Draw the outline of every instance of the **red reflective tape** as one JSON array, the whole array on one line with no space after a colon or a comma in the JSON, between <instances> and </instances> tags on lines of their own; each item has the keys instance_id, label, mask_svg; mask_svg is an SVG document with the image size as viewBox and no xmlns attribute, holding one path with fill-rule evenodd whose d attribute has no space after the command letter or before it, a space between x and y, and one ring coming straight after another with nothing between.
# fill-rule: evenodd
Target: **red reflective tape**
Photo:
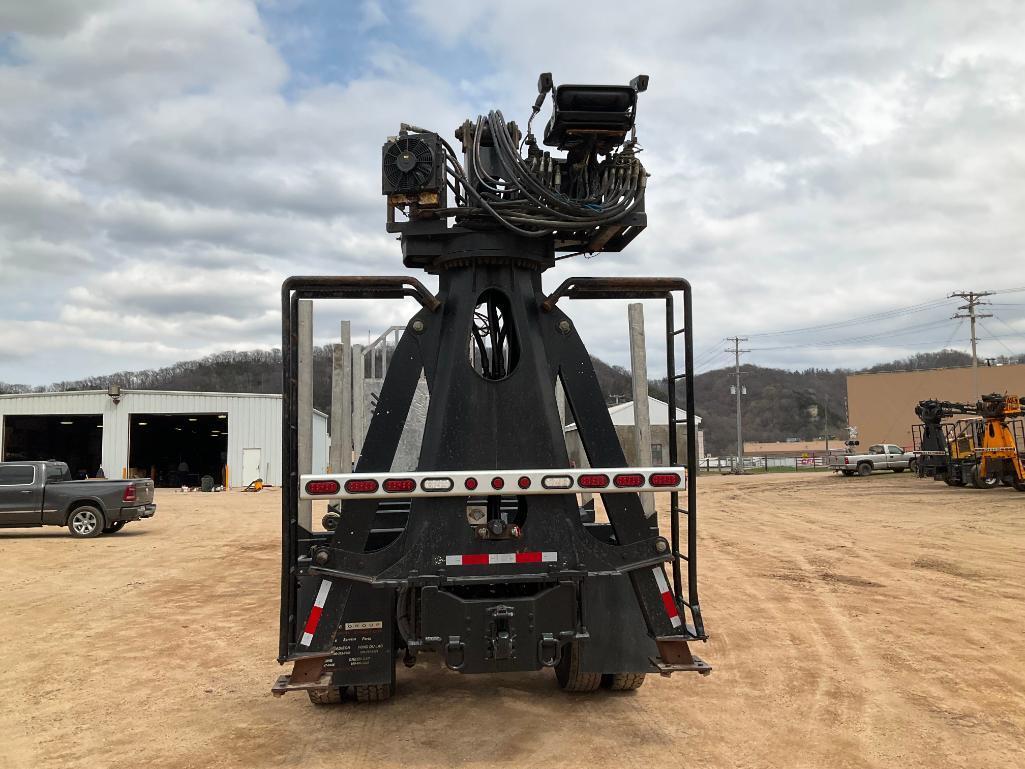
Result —
<instances>
[{"instance_id":1,"label":"red reflective tape","mask_svg":"<svg viewBox=\"0 0 1025 769\"><path fill-rule=\"evenodd\" d=\"M671 593L667 592L665 593L661 593L662 600L668 615L671 619L676 618L679 616L675 601Z\"/></svg>"},{"instance_id":2,"label":"red reflective tape","mask_svg":"<svg viewBox=\"0 0 1025 769\"><path fill-rule=\"evenodd\" d=\"M542 554L539 550L534 552L524 552L516 554L516 563L534 563L542 561Z\"/></svg>"},{"instance_id":3,"label":"red reflective tape","mask_svg":"<svg viewBox=\"0 0 1025 769\"><path fill-rule=\"evenodd\" d=\"M489 558L488 554L467 554L462 556L462 565L487 565L489 562Z\"/></svg>"},{"instance_id":4,"label":"red reflective tape","mask_svg":"<svg viewBox=\"0 0 1025 769\"><path fill-rule=\"evenodd\" d=\"M314 635L323 611L322 607L314 605L311 610L310 614L304 629L304 633L309 633L310 635Z\"/></svg>"}]
</instances>

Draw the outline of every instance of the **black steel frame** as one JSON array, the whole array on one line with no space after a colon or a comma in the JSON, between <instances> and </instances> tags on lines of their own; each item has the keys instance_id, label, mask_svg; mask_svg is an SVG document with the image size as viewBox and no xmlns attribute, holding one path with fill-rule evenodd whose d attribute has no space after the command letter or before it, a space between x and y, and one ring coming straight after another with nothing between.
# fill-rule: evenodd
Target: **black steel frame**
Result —
<instances>
[{"instance_id":1,"label":"black steel frame","mask_svg":"<svg viewBox=\"0 0 1025 769\"><path fill-rule=\"evenodd\" d=\"M697 433L692 419L676 419L677 383L685 380L685 406L688 417L694 414L692 318L691 287L686 280L674 278L572 278L560 285L542 304L542 311L551 312L560 298L581 299L617 298L622 299L664 299L666 308L667 377L670 440L669 465L678 466L677 436L679 424L684 422L687 432L687 508L681 508L678 492L671 495L671 521L673 580L673 593L679 607L690 611L691 623L685 623L685 639L706 640L697 591L696 526ZM283 325L282 350L284 369L282 421L283 463L281 616L279 642L279 662L298 658L290 650L290 639L295 637L297 618L297 563L301 544L313 545L315 539L303 540L298 522L298 409L297 386L298 373L297 344L298 300L306 298L415 298L425 310L434 313L440 306L440 301L417 280L410 277L346 277L317 276L288 278L283 285L281 297ZM676 371L676 337L683 335L685 342L685 368L683 374ZM684 326L676 329L674 295L682 292L684 301ZM681 548L680 515L687 516L686 553ZM686 592L680 562L687 562Z\"/></svg>"}]
</instances>

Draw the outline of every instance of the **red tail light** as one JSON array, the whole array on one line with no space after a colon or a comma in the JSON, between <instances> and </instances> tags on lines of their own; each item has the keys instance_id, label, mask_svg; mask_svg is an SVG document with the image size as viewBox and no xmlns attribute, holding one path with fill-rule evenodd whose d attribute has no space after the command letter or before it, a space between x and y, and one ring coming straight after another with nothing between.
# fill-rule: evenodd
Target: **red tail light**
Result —
<instances>
[{"instance_id":1,"label":"red tail light","mask_svg":"<svg viewBox=\"0 0 1025 769\"><path fill-rule=\"evenodd\" d=\"M528 489L531 485L531 481L529 477L525 476L521 476L518 480L518 484L519 488L524 489Z\"/></svg>"},{"instance_id":2,"label":"red tail light","mask_svg":"<svg viewBox=\"0 0 1025 769\"><path fill-rule=\"evenodd\" d=\"M377 491L379 487L378 481L372 479L355 479L346 481L344 489L348 493L356 494L359 493L373 493ZM337 488L337 482L333 482L335 485Z\"/></svg>"},{"instance_id":3,"label":"red tail light","mask_svg":"<svg viewBox=\"0 0 1025 769\"><path fill-rule=\"evenodd\" d=\"M579 476L578 481L579 486L586 488L603 488L609 486L609 479L608 475L602 474L586 474Z\"/></svg>"},{"instance_id":4,"label":"red tail light","mask_svg":"<svg viewBox=\"0 0 1025 769\"><path fill-rule=\"evenodd\" d=\"M614 485L620 488L639 487L644 485L644 476L641 474L632 474L619 474L613 477L613 481Z\"/></svg>"},{"instance_id":5,"label":"red tail light","mask_svg":"<svg viewBox=\"0 0 1025 769\"><path fill-rule=\"evenodd\" d=\"M475 478L470 477L465 479L464 485L467 490L475 490L479 484Z\"/></svg>"},{"instance_id":6,"label":"red tail light","mask_svg":"<svg viewBox=\"0 0 1025 769\"><path fill-rule=\"evenodd\" d=\"M681 476L677 473L658 473L650 475L650 485L656 487L664 487L679 486L681 482Z\"/></svg>"},{"instance_id":7,"label":"red tail light","mask_svg":"<svg viewBox=\"0 0 1025 769\"><path fill-rule=\"evenodd\" d=\"M492 488L496 490L501 490L504 486L504 480L500 477L494 477L491 482Z\"/></svg>"},{"instance_id":8,"label":"red tail light","mask_svg":"<svg viewBox=\"0 0 1025 769\"><path fill-rule=\"evenodd\" d=\"M128 485L123 492L122 501L127 502L137 502L137 493L136 488L134 484Z\"/></svg>"},{"instance_id":9,"label":"red tail light","mask_svg":"<svg viewBox=\"0 0 1025 769\"><path fill-rule=\"evenodd\" d=\"M407 492L413 492L416 487L416 482L412 479L386 479L383 484L383 490L390 493Z\"/></svg>"},{"instance_id":10,"label":"red tail light","mask_svg":"<svg viewBox=\"0 0 1025 769\"><path fill-rule=\"evenodd\" d=\"M338 482L334 480L315 480L307 482L306 487L307 493L312 495L331 494L339 493L340 487Z\"/></svg>"}]
</instances>

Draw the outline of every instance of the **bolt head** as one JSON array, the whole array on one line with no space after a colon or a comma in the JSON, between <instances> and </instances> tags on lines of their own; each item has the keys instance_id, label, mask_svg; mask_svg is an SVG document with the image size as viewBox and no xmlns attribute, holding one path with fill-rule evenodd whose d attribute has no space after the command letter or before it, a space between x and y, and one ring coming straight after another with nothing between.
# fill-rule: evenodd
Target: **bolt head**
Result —
<instances>
[{"instance_id":1,"label":"bolt head","mask_svg":"<svg viewBox=\"0 0 1025 769\"><path fill-rule=\"evenodd\" d=\"M505 529L505 524L499 519L495 519L488 522L488 527L494 535L501 535Z\"/></svg>"},{"instance_id":2,"label":"bolt head","mask_svg":"<svg viewBox=\"0 0 1025 769\"><path fill-rule=\"evenodd\" d=\"M321 566L325 565L329 562L330 558L330 554L328 550L324 549L319 549L315 552L313 560L316 564Z\"/></svg>"},{"instance_id":3,"label":"bolt head","mask_svg":"<svg viewBox=\"0 0 1025 769\"><path fill-rule=\"evenodd\" d=\"M558 327L559 331L563 334L568 334L571 329L571 325L569 321L564 319L558 323Z\"/></svg>"},{"instance_id":4,"label":"bolt head","mask_svg":"<svg viewBox=\"0 0 1025 769\"><path fill-rule=\"evenodd\" d=\"M658 539L655 544L655 550L660 553L665 553L668 549L668 543L663 539Z\"/></svg>"},{"instance_id":5,"label":"bolt head","mask_svg":"<svg viewBox=\"0 0 1025 769\"><path fill-rule=\"evenodd\" d=\"M481 538L486 538L488 535L488 530L486 526L481 526L477 528L477 535Z\"/></svg>"},{"instance_id":6,"label":"bolt head","mask_svg":"<svg viewBox=\"0 0 1025 769\"><path fill-rule=\"evenodd\" d=\"M421 333L425 330L425 325L423 321L419 319L415 319L411 325L412 330L416 333Z\"/></svg>"}]
</instances>

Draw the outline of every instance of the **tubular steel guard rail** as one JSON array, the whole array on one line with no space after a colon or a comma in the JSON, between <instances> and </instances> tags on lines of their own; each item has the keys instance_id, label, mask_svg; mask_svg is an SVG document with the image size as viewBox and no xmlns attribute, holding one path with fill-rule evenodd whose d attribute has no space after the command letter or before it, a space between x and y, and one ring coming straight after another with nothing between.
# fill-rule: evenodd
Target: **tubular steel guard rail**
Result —
<instances>
[{"instance_id":1,"label":"tubular steel guard rail","mask_svg":"<svg viewBox=\"0 0 1025 769\"><path fill-rule=\"evenodd\" d=\"M691 611L695 637L706 638L701 615L697 584L696 518L697 509L696 488L698 470L697 438L694 420L692 289L688 281L681 278L633 278L574 277L565 280L542 302L542 309L549 313L561 298L578 299L664 299L666 310L666 372L668 409L669 453L669 467L678 467L677 424L686 423L687 437L687 509L680 509L678 491L671 492L670 502L674 592L676 601ZM676 383L685 379L685 420L676 419ZM678 335L684 335L685 357L684 373L678 374L676 368L675 340ZM674 292L682 292L684 302L684 326L675 329ZM680 513L687 515L687 551L684 555L680 549ZM687 562L687 594L684 598L681 568L681 561Z\"/></svg>"}]
</instances>

